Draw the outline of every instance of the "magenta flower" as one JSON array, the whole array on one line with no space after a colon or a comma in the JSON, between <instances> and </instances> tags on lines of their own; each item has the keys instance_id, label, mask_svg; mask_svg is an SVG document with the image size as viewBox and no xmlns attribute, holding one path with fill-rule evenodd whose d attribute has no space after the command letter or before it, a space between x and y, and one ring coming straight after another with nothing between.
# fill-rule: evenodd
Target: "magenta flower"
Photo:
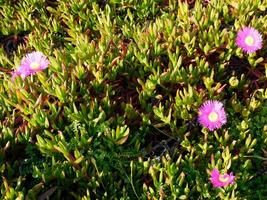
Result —
<instances>
[{"instance_id":1,"label":"magenta flower","mask_svg":"<svg viewBox=\"0 0 267 200\"><path fill-rule=\"evenodd\" d=\"M50 63L46 56L43 53L36 51L26 55L21 61L20 65L17 69L13 74L12 79L13 79L17 76L21 76L23 79L28 76L34 74L47 68Z\"/></svg>"},{"instance_id":2,"label":"magenta flower","mask_svg":"<svg viewBox=\"0 0 267 200\"><path fill-rule=\"evenodd\" d=\"M232 184L234 183L234 179L235 177L232 172L229 174L225 173L227 174L220 174L220 173L216 168L212 170L211 176L210 180L214 188L215 187L222 187L230 185L228 184Z\"/></svg>"},{"instance_id":3,"label":"magenta flower","mask_svg":"<svg viewBox=\"0 0 267 200\"><path fill-rule=\"evenodd\" d=\"M25 69L23 69L20 65L12 74L12 80L14 80L17 76L21 76L22 80L23 79L29 75L30 75L30 72Z\"/></svg>"},{"instance_id":4,"label":"magenta flower","mask_svg":"<svg viewBox=\"0 0 267 200\"><path fill-rule=\"evenodd\" d=\"M199 112L198 119L199 123L203 126L207 128L211 131L212 131L219 128L227 122L227 119L225 111L222 103L216 100L211 100L204 102L200 108L199 109L198 114Z\"/></svg>"},{"instance_id":5,"label":"magenta flower","mask_svg":"<svg viewBox=\"0 0 267 200\"><path fill-rule=\"evenodd\" d=\"M260 33L255 29L250 27L243 27L240 31L239 29L236 40L236 45L246 52L248 53L252 53L256 51L257 50L262 48L262 37Z\"/></svg>"}]
</instances>

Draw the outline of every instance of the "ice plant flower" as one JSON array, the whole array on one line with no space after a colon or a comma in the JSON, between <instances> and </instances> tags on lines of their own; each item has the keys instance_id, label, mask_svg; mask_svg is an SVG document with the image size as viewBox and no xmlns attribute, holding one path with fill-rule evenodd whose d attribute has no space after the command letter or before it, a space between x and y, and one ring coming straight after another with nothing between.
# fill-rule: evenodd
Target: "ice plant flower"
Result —
<instances>
[{"instance_id":1,"label":"ice plant flower","mask_svg":"<svg viewBox=\"0 0 267 200\"><path fill-rule=\"evenodd\" d=\"M17 76L21 76L23 79L28 76L34 74L47 68L50 63L46 56L41 52L36 51L26 55L26 56L22 58L20 65L17 69L13 74L12 79L13 79Z\"/></svg>"},{"instance_id":2,"label":"ice plant flower","mask_svg":"<svg viewBox=\"0 0 267 200\"><path fill-rule=\"evenodd\" d=\"M214 188L215 187L222 187L230 185L228 184L232 184L234 183L234 179L235 177L232 172L229 174L225 173L227 174L220 174L220 173L216 168L212 170L210 180Z\"/></svg>"},{"instance_id":3,"label":"ice plant flower","mask_svg":"<svg viewBox=\"0 0 267 200\"><path fill-rule=\"evenodd\" d=\"M255 29L251 27L243 27L240 31L239 29L236 40L236 45L246 52L248 53L252 53L262 48L262 37L260 33Z\"/></svg>"},{"instance_id":4,"label":"ice plant flower","mask_svg":"<svg viewBox=\"0 0 267 200\"><path fill-rule=\"evenodd\" d=\"M12 80L14 80L17 76L21 76L22 80L23 79L29 75L30 75L30 72L24 69L20 66L12 73Z\"/></svg>"},{"instance_id":5,"label":"ice plant flower","mask_svg":"<svg viewBox=\"0 0 267 200\"><path fill-rule=\"evenodd\" d=\"M219 128L227 122L227 119L225 111L222 103L216 100L209 100L205 102L204 102L200 108L199 107L198 116L198 120L201 125L207 128L211 131L212 131Z\"/></svg>"}]
</instances>

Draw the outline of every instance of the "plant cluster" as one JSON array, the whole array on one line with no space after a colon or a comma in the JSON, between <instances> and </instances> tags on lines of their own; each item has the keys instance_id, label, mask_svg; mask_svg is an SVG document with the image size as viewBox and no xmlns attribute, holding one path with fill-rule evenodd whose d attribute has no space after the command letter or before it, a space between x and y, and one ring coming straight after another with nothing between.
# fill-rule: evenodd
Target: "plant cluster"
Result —
<instances>
[{"instance_id":1,"label":"plant cluster","mask_svg":"<svg viewBox=\"0 0 267 200\"><path fill-rule=\"evenodd\" d=\"M190 199L264 199L267 195L267 57L267 0L212 0L208 1L196 0L78 0L0 0L0 98L0 192L3 199Z\"/></svg>"}]
</instances>

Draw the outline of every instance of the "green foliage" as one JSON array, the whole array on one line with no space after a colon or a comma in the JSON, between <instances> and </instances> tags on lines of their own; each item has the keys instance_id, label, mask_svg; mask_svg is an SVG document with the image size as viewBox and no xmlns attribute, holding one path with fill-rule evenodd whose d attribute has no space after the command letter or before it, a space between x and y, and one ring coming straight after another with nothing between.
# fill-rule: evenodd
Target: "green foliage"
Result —
<instances>
[{"instance_id":1,"label":"green foliage","mask_svg":"<svg viewBox=\"0 0 267 200\"><path fill-rule=\"evenodd\" d=\"M0 145L0 190L2 199L173 199L265 199L267 195L266 185L267 151L267 92L266 88L267 72L266 56L267 4L266 0L212 0L208 3L200 0L193 1L159 0L111 0L107 1L89 0L62 0L58 1L46 0L0 1ZM207 99L217 99L224 103L228 120L227 124L217 131L209 132L197 123L198 107ZM49 59L51 63L47 70L28 77L23 80L18 76L13 82L10 75L25 54L35 50L42 51ZM236 32L243 26L253 26L263 35L264 44L262 49L252 54L244 54L235 44ZM210 171L215 167L225 173L232 171L235 176L235 184L222 188L213 188L210 182Z\"/></svg>"}]
</instances>

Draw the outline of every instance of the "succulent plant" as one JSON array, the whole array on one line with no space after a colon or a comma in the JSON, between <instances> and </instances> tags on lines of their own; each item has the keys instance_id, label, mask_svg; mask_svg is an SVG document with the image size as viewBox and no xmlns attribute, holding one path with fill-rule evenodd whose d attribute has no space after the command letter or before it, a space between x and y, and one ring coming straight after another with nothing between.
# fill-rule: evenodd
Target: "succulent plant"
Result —
<instances>
[{"instance_id":1,"label":"succulent plant","mask_svg":"<svg viewBox=\"0 0 267 200\"><path fill-rule=\"evenodd\" d=\"M134 0L80 0L26 0L22 1L10 0L0 2L0 151L0 186L2 199L192 199L266 199L267 141L267 63L266 54L267 2L262 0L211 0L207 1L195 0L146 0L142 1ZM217 102L223 112L223 123L211 128L200 120L200 107L207 101ZM211 112L204 115L210 123L216 121L218 113ZM41 60L32 52L41 52ZM40 60L45 61L45 67L41 66ZM254 46L256 40L262 44Z\"/></svg>"}]
</instances>

